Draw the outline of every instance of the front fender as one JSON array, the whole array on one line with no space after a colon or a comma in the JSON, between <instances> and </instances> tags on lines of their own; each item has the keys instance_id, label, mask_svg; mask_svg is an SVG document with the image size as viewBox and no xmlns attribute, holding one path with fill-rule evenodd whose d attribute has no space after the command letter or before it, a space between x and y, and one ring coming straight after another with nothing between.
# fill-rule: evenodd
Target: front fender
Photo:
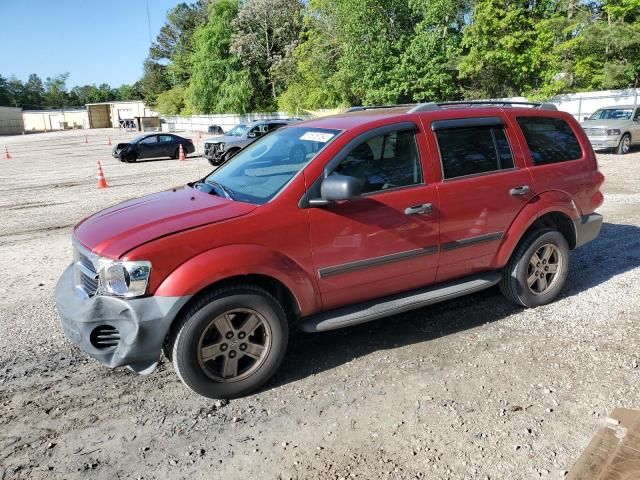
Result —
<instances>
[{"instance_id":1,"label":"front fender","mask_svg":"<svg viewBox=\"0 0 640 480\"><path fill-rule=\"evenodd\" d=\"M320 306L320 298L315 289L313 279L300 265L290 258L280 253L259 245L242 244L220 247L204 252L192 258L180 266L165 278L156 290L155 295L172 297L177 296L194 295L212 284L225 279L242 275L262 275L276 279L288 288L295 298L303 316L319 310Z\"/></svg>"},{"instance_id":2,"label":"front fender","mask_svg":"<svg viewBox=\"0 0 640 480\"><path fill-rule=\"evenodd\" d=\"M498 269L503 268L507 263L513 252L527 230L537 219L548 213L561 213L573 220L579 219L580 215L576 208L574 208L572 198L567 193L560 191L547 191L533 197L520 211L509 227L502 240L501 244L492 264L493 268Z\"/></svg>"}]
</instances>

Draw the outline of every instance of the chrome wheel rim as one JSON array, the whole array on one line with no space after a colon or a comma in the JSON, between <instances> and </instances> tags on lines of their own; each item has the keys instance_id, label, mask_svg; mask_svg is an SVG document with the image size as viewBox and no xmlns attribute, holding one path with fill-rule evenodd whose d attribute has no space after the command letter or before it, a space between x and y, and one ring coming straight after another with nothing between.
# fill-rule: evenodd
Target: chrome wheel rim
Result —
<instances>
[{"instance_id":1,"label":"chrome wheel rim","mask_svg":"<svg viewBox=\"0 0 640 480\"><path fill-rule=\"evenodd\" d=\"M242 380L255 372L264 362L269 354L272 339L271 330L268 323L262 315L253 309L240 308L227 311L213 319L205 329L199 339L197 351L198 361L205 375L218 382L233 382Z\"/></svg>"},{"instance_id":2,"label":"chrome wheel rim","mask_svg":"<svg viewBox=\"0 0 640 480\"><path fill-rule=\"evenodd\" d=\"M563 263L562 256L558 247L552 244L545 244L536 250L531 257L529 261L527 273L527 284L529 289L533 294L538 295L544 294L556 284L563 267Z\"/></svg>"}]
</instances>

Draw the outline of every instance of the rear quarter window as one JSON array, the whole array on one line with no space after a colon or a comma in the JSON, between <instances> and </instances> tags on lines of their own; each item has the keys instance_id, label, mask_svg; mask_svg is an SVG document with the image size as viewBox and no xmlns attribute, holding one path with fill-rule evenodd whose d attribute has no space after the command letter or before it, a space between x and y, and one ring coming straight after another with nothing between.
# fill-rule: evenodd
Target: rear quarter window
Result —
<instances>
[{"instance_id":1,"label":"rear quarter window","mask_svg":"<svg viewBox=\"0 0 640 480\"><path fill-rule=\"evenodd\" d=\"M517 121L524 135L534 164L537 165L543 165L557 163L567 161L576 160L582 157L582 150L576 137L573 131L568 123L562 119L556 118L534 117L518 117Z\"/></svg>"}]
</instances>

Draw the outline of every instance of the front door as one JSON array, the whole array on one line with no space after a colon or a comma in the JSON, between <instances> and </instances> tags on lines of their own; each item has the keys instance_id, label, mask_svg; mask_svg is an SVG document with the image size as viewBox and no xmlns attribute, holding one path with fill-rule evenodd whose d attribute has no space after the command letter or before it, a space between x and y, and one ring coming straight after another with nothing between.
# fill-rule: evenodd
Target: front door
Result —
<instances>
[{"instance_id":1,"label":"front door","mask_svg":"<svg viewBox=\"0 0 640 480\"><path fill-rule=\"evenodd\" d=\"M156 135L152 135L145 138L138 143L138 158L152 158L158 156L158 147L159 149L158 136Z\"/></svg>"},{"instance_id":2,"label":"front door","mask_svg":"<svg viewBox=\"0 0 640 480\"><path fill-rule=\"evenodd\" d=\"M530 172L516 143L509 140L504 117L484 117L468 119L435 121L431 122L429 140L435 143L433 151L439 152L442 178L437 185L440 201L440 254L437 281L443 281L485 271L489 269L503 238L512 222L520 211L535 194Z\"/></svg>"},{"instance_id":3,"label":"front door","mask_svg":"<svg viewBox=\"0 0 640 480\"><path fill-rule=\"evenodd\" d=\"M355 177L361 185L362 196L348 201L334 203L324 207L309 209L313 258L324 308L329 309L352 303L404 291L431 283L435 279L438 257L438 199L435 187L425 183L417 139L417 128L404 124L401 130L385 127L373 131L353 142L336 159L338 164L330 166L330 173Z\"/></svg>"}]
</instances>

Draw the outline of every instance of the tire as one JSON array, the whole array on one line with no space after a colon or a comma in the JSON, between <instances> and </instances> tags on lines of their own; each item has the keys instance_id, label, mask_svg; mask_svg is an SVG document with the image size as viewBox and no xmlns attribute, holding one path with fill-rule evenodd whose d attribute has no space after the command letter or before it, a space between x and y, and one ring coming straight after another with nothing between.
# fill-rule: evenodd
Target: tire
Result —
<instances>
[{"instance_id":1,"label":"tire","mask_svg":"<svg viewBox=\"0 0 640 480\"><path fill-rule=\"evenodd\" d=\"M523 240L512 255L503 272L503 276L499 285L501 291L506 298L517 305L529 308L547 304L554 300L564 287L569 269L569 246L564 236L556 230L550 229L544 229L533 232ZM547 270L552 269L555 262L557 271L554 275ZM551 257L544 261L544 256L548 251L552 252ZM539 263L535 261L533 254L538 254ZM546 246L551 246L551 250L546 250ZM533 280L531 287L529 280Z\"/></svg>"},{"instance_id":2,"label":"tire","mask_svg":"<svg viewBox=\"0 0 640 480\"><path fill-rule=\"evenodd\" d=\"M220 166L223 162L223 160L221 159L215 159L207 158L208 161L210 165L215 167Z\"/></svg>"},{"instance_id":3,"label":"tire","mask_svg":"<svg viewBox=\"0 0 640 480\"><path fill-rule=\"evenodd\" d=\"M234 149L224 154L224 155L220 164L221 165L226 163L237 154L240 150L241 149Z\"/></svg>"},{"instance_id":4,"label":"tire","mask_svg":"<svg viewBox=\"0 0 640 480\"><path fill-rule=\"evenodd\" d=\"M623 155L629 153L631 144L631 137L629 133L625 133L622 137L617 147L616 148L615 153L619 155Z\"/></svg>"},{"instance_id":5,"label":"tire","mask_svg":"<svg viewBox=\"0 0 640 480\"><path fill-rule=\"evenodd\" d=\"M266 291L253 285L239 284L210 292L197 301L184 313L168 339L166 347L170 347L173 366L178 376L184 384L196 393L209 398L233 398L245 395L257 389L270 379L279 367L284 357L288 341L288 327L286 315L278 301ZM236 375L229 375L235 371Z\"/></svg>"},{"instance_id":6,"label":"tire","mask_svg":"<svg viewBox=\"0 0 640 480\"><path fill-rule=\"evenodd\" d=\"M127 163L135 163L137 160L138 156L136 152L130 152L126 154L124 161Z\"/></svg>"}]
</instances>

